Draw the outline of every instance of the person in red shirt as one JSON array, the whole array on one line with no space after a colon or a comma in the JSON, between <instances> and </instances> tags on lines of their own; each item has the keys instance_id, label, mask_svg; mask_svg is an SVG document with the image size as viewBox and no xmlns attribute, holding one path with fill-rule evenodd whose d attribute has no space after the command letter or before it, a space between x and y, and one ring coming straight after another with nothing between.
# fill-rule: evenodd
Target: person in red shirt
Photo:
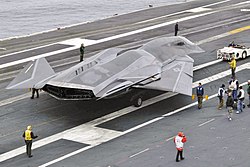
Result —
<instances>
[{"instance_id":1,"label":"person in red shirt","mask_svg":"<svg viewBox=\"0 0 250 167\"><path fill-rule=\"evenodd\" d=\"M183 133L184 132L179 132L178 134L174 139L174 141L176 145L177 153L176 158L176 162L179 162L179 157L180 155L180 160L184 160L183 153L183 148L184 144L187 140L187 139Z\"/></svg>"}]
</instances>

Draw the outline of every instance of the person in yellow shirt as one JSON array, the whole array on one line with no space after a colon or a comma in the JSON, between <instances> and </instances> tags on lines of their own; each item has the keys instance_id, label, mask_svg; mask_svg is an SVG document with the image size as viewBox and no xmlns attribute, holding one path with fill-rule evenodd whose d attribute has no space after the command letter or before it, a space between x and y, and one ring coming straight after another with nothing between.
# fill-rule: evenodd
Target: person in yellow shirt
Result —
<instances>
[{"instance_id":1,"label":"person in yellow shirt","mask_svg":"<svg viewBox=\"0 0 250 167\"><path fill-rule=\"evenodd\" d=\"M36 136L33 134L31 125L29 125L28 127L27 125L27 130L25 130L25 132L23 134L24 140L25 138L26 148L26 152L29 158L33 157L32 156L31 154L32 140L33 139L37 138L39 136Z\"/></svg>"},{"instance_id":2,"label":"person in yellow shirt","mask_svg":"<svg viewBox=\"0 0 250 167\"><path fill-rule=\"evenodd\" d=\"M235 77L236 63L235 57L233 56L231 60L231 62L229 62L230 67L232 72L232 77Z\"/></svg>"}]
</instances>

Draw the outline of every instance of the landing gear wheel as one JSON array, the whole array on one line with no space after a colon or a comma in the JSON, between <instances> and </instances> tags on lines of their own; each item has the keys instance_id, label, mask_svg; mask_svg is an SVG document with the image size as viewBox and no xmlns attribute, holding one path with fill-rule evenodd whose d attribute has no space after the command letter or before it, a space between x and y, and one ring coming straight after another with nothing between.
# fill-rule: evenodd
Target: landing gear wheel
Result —
<instances>
[{"instance_id":1,"label":"landing gear wheel","mask_svg":"<svg viewBox=\"0 0 250 167\"><path fill-rule=\"evenodd\" d=\"M141 106L143 101L141 96L136 97L133 101L133 105L136 107L140 107Z\"/></svg>"},{"instance_id":2,"label":"landing gear wheel","mask_svg":"<svg viewBox=\"0 0 250 167\"><path fill-rule=\"evenodd\" d=\"M245 59L247 56L247 52L245 50L242 54L242 59Z\"/></svg>"}]
</instances>

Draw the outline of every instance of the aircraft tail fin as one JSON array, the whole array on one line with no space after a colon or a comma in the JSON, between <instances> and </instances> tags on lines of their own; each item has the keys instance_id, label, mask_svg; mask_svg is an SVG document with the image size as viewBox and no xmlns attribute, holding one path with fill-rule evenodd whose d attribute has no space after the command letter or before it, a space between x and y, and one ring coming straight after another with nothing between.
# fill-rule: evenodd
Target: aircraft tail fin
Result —
<instances>
[{"instance_id":1,"label":"aircraft tail fin","mask_svg":"<svg viewBox=\"0 0 250 167\"><path fill-rule=\"evenodd\" d=\"M7 89L19 89L34 88L39 89L43 87L46 83L46 80L51 77L55 75L55 73L54 71L45 58L42 58L35 60L26 65L25 68L20 71L20 72L16 77L6 88Z\"/></svg>"}]
</instances>

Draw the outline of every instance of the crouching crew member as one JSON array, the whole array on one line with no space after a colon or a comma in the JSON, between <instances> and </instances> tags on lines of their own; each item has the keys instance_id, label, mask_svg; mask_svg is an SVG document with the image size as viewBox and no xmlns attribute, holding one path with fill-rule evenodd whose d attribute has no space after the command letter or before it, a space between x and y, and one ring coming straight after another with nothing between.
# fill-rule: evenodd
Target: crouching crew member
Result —
<instances>
[{"instance_id":1,"label":"crouching crew member","mask_svg":"<svg viewBox=\"0 0 250 167\"><path fill-rule=\"evenodd\" d=\"M177 153L176 158L176 162L179 162L179 157L180 155L180 160L183 160L184 159L183 154L183 148L184 144L187 140L183 133L181 132L177 133L179 134L174 138L174 141L176 145Z\"/></svg>"},{"instance_id":2,"label":"crouching crew member","mask_svg":"<svg viewBox=\"0 0 250 167\"><path fill-rule=\"evenodd\" d=\"M33 157L32 156L31 154L32 140L33 139L37 138L39 136L35 136L32 131L32 127L30 126L28 126L27 129L23 134L24 140L25 138L26 148L26 152L29 158Z\"/></svg>"}]
</instances>

